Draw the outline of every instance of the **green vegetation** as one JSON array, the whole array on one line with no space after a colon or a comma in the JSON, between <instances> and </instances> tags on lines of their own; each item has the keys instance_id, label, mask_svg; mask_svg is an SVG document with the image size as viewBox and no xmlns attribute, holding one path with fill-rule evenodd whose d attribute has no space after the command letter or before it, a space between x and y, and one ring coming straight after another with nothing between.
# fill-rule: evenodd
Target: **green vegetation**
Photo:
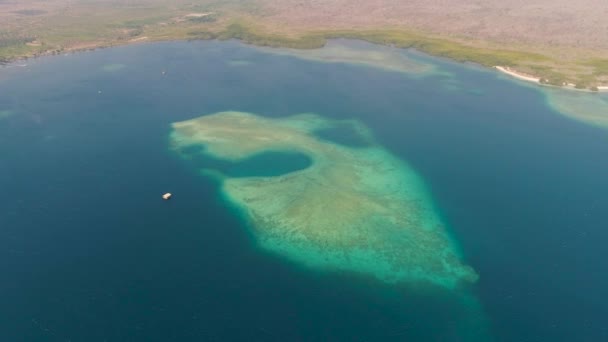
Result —
<instances>
[{"instance_id":1,"label":"green vegetation","mask_svg":"<svg viewBox=\"0 0 608 342\"><path fill-rule=\"evenodd\" d=\"M531 73L540 77L540 83L549 85L558 86L562 86L568 83L574 83L578 85L585 84L580 81L570 80L566 75L562 73L557 71L552 67L540 65L528 65L526 69L530 70Z\"/></svg>"},{"instance_id":2,"label":"green vegetation","mask_svg":"<svg viewBox=\"0 0 608 342\"><path fill-rule=\"evenodd\" d=\"M473 62L481 65L490 67L498 65L505 66L515 66L525 61L532 62L537 62L548 61L547 57L537 54L507 50L498 50L474 48L455 42L443 39L433 38L417 34L393 30L380 30L378 31L340 31L328 32L324 34L325 38L346 38L359 39L378 44L390 45L402 48L414 48L423 52L437 56L449 58L461 62Z\"/></svg>"},{"instance_id":3,"label":"green vegetation","mask_svg":"<svg viewBox=\"0 0 608 342\"><path fill-rule=\"evenodd\" d=\"M593 88L595 88L597 92L597 87L593 85L595 82L595 78L591 75L581 75L575 84L575 88L580 89L588 89L593 90Z\"/></svg>"},{"instance_id":4,"label":"green vegetation","mask_svg":"<svg viewBox=\"0 0 608 342\"><path fill-rule=\"evenodd\" d=\"M307 35L295 38L282 36L273 34L269 34L254 30L240 23L232 23L226 27L223 31L217 32L205 31L191 32L191 37L201 39L218 39L222 40L237 39L245 43L259 46L274 47L282 47L304 49L311 49L323 47L327 41L321 35Z\"/></svg>"},{"instance_id":5,"label":"green vegetation","mask_svg":"<svg viewBox=\"0 0 608 342\"><path fill-rule=\"evenodd\" d=\"M19 47L28 43L34 42L35 38L31 37L22 37L0 32L0 49L2 49L14 47Z\"/></svg>"},{"instance_id":6,"label":"green vegetation","mask_svg":"<svg viewBox=\"0 0 608 342\"><path fill-rule=\"evenodd\" d=\"M593 74L597 76L601 76L608 75L608 59L595 59L585 63L588 65L594 68Z\"/></svg>"},{"instance_id":7,"label":"green vegetation","mask_svg":"<svg viewBox=\"0 0 608 342\"><path fill-rule=\"evenodd\" d=\"M0 64L7 63L11 61L15 57L20 57L29 55L35 48L27 44L35 41L35 38L30 36L25 36L13 34L6 32L0 32Z\"/></svg>"},{"instance_id":8,"label":"green vegetation","mask_svg":"<svg viewBox=\"0 0 608 342\"><path fill-rule=\"evenodd\" d=\"M451 59L461 62L473 62L487 67L506 66L540 77L542 83L560 86L566 83L573 83L578 88L590 88L608 80L608 59L594 59L582 61L559 62L548 55L509 49L482 47L475 43L465 43L448 38L439 38L420 33L396 29L332 30L302 30L294 32L285 32L264 21L261 9L252 2L244 2L237 0L219 2L211 0L195 3L179 1L169 6L166 2L150 0L149 4L137 3L116 8L95 2L81 4L69 12L30 9L14 13L19 19L5 25L0 33L0 63L19 58L122 44L137 40L155 41L181 39L237 39L246 43L260 46L311 49L323 47L328 39L337 38L358 39L373 43L405 48L413 48L432 55Z\"/></svg>"},{"instance_id":9,"label":"green vegetation","mask_svg":"<svg viewBox=\"0 0 608 342\"><path fill-rule=\"evenodd\" d=\"M597 82L596 76L608 74L608 60L595 60L586 64L594 67L596 71L592 74L577 74L573 76L568 76L559 70L555 62L550 58L540 54L502 49L488 49L476 48L460 43L444 39L434 38L419 34L394 30L385 30L359 31L351 30L319 31L311 32L301 36L289 37L267 32L243 22L233 22L220 32L206 31L194 31L189 33L190 39L237 39L251 45L274 47L284 47L302 49L313 49L323 47L328 39L346 38L363 40L372 43L393 46L401 48L413 48L432 55L447 58L461 62L472 62L488 67L499 65L513 67L519 69L527 70L541 78L541 83L549 85L562 86L569 83L574 83L578 89L586 89L595 86Z\"/></svg>"},{"instance_id":10,"label":"green vegetation","mask_svg":"<svg viewBox=\"0 0 608 342\"><path fill-rule=\"evenodd\" d=\"M394 46L401 48L414 48L423 52L437 56L449 58L461 62L471 62L490 67L497 65L508 66L514 66L526 62L538 62L549 61L548 57L537 54L505 50L476 49L462 44L442 39L430 38L425 36L402 31L390 30L366 31L319 31L296 37L288 37L264 32L251 26L238 21L227 26L225 30L217 33L213 33L208 31L193 33L193 36L201 35L206 39L212 38L223 39L237 39L249 44L273 47L284 47L304 49L311 49L323 47L328 39L342 38L363 40L371 43Z\"/></svg>"}]
</instances>

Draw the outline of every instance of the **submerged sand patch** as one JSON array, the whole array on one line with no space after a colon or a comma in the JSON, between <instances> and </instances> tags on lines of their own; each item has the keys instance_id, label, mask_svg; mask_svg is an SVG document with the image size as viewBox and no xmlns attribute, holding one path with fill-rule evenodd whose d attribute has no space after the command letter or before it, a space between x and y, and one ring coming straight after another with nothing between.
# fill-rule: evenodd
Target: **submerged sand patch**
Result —
<instances>
[{"instance_id":1,"label":"submerged sand patch","mask_svg":"<svg viewBox=\"0 0 608 342\"><path fill-rule=\"evenodd\" d=\"M437 72L435 65L418 60L407 55L407 51L403 49L386 47L382 47L369 43L358 41L334 39L328 41L324 47L316 49L263 48L257 48L266 52L281 55L291 56L301 59L329 63L342 63L366 66L391 71L395 71L415 75L424 75L430 73Z\"/></svg>"},{"instance_id":2,"label":"submerged sand patch","mask_svg":"<svg viewBox=\"0 0 608 342\"><path fill-rule=\"evenodd\" d=\"M299 152L311 157L312 163L309 168L273 177L256 177L232 178L213 170L202 170L219 178L226 198L243 212L259 245L263 248L313 268L345 271L371 275L385 282L392 283L400 282L429 283L452 288L463 282L474 282L478 277L472 268L464 264L421 179L412 168L375 143L366 127L358 121L332 121L314 114L302 114L280 119L272 119L241 112L222 112L186 121L174 123L171 138L172 149L187 159L195 146L205 146L196 152L231 161L243 160L257 154L273 151ZM355 148L337 144L317 137L314 132L337 124L347 124L369 141L369 146Z\"/></svg>"},{"instance_id":3,"label":"submerged sand patch","mask_svg":"<svg viewBox=\"0 0 608 342\"><path fill-rule=\"evenodd\" d=\"M545 89L548 104L560 113L570 118L603 128L608 129L608 94L604 93L598 93L586 92L558 89Z\"/></svg>"}]
</instances>

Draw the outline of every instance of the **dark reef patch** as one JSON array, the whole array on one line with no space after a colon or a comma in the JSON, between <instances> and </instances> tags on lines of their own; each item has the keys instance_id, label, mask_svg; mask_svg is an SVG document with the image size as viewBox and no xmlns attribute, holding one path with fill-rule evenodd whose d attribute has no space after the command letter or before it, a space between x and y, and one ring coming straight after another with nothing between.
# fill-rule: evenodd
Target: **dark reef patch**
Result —
<instances>
[{"instance_id":1,"label":"dark reef patch","mask_svg":"<svg viewBox=\"0 0 608 342\"><path fill-rule=\"evenodd\" d=\"M248 177L274 177L301 170L309 167L312 163L312 159L303 153L271 151L262 153L240 161L229 161L220 159L201 153L204 149L190 146L187 154L196 165L202 169L211 169L216 170L229 177L243 178Z\"/></svg>"},{"instance_id":2,"label":"dark reef patch","mask_svg":"<svg viewBox=\"0 0 608 342\"><path fill-rule=\"evenodd\" d=\"M353 126L345 123L342 124L337 124L331 127L321 129L314 132L315 136L321 139L335 143L349 147L358 148L370 146L370 142L363 136L355 130Z\"/></svg>"}]
</instances>

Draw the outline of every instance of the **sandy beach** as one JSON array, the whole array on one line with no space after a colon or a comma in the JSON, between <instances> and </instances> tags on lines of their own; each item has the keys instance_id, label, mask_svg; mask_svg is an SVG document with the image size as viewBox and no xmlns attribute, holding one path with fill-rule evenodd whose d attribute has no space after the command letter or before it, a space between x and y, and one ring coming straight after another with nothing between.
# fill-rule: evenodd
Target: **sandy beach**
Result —
<instances>
[{"instance_id":1,"label":"sandy beach","mask_svg":"<svg viewBox=\"0 0 608 342\"><path fill-rule=\"evenodd\" d=\"M502 72L518 79L530 82L539 83L540 83L540 78L535 77L517 72L507 67L497 66L495 66L496 69Z\"/></svg>"},{"instance_id":2,"label":"sandy beach","mask_svg":"<svg viewBox=\"0 0 608 342\"><path fill-rule=\"evenodd\" d=\"M521 73L507 67L495 66L496 69L501 72L508 75L521 80L538 84L549 86L540 82L540 78L532 76L527 74ZM560 88L573 90L580 91L592 91L587 89L577 89L574 84L568 82L568 84ZM608 86L597 86L597 92L608 92Z\"/></svg>"}]
</instances>

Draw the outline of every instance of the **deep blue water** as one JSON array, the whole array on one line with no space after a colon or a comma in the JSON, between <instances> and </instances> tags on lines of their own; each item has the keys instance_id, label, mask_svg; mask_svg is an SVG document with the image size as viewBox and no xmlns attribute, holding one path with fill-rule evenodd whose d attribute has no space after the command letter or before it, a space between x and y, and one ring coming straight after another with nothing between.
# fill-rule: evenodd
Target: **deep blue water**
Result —
<instances>
[{"instance_id":1,"label":"deep blue water","mask_svg":"<svg viewBox=\"0 0 608 342\"><path fill-rule=\"evenodd\" d=\"M216 170L229 177L273 177L304 169L312 165L312 161L310 157L302 153L282 151L268 151L237 161L229 161L212 157L202 152L202 146L199 145L194 148L188 148L181 152L183 156L201 170Z\"/></svg>"},{"instance_id":2,"label":"deep blue water","mask_svg":"<svg viewBox=\"0 0 608 342\"><path fill-rule=\"evenodd\" d=\"M0 341L463 341L457 330L460 309L445 296L412 293L398 286L385 286L363 277L314 273L257 250L240 218L219 196L216 183L197 174L196 166L177 157L167 148L171 123L218 111L240 110L276 117L309 111L337 119L358 118L371 128L379 143L410 163L423 176L467 261L480 273L480 280L471 291L481 300L496 341L608 341L608 176L608 132L558 116L547 106L541 93L474 68L418 55L454 75L419 78L359 66L317 63L263 53L234 42L175 42L132 46L30 60L27 67L0 68L0 110L11 109L16 113L0 122ZM356 139L327 131L325 138L357 145ZM102 71L103 64L122 63L127 67L113 72ZM251 61L251 65L229 66L230 59ZM170 202L161 201L160 194L169 191L175 195Z\"/></svg>"}]
</instances>

